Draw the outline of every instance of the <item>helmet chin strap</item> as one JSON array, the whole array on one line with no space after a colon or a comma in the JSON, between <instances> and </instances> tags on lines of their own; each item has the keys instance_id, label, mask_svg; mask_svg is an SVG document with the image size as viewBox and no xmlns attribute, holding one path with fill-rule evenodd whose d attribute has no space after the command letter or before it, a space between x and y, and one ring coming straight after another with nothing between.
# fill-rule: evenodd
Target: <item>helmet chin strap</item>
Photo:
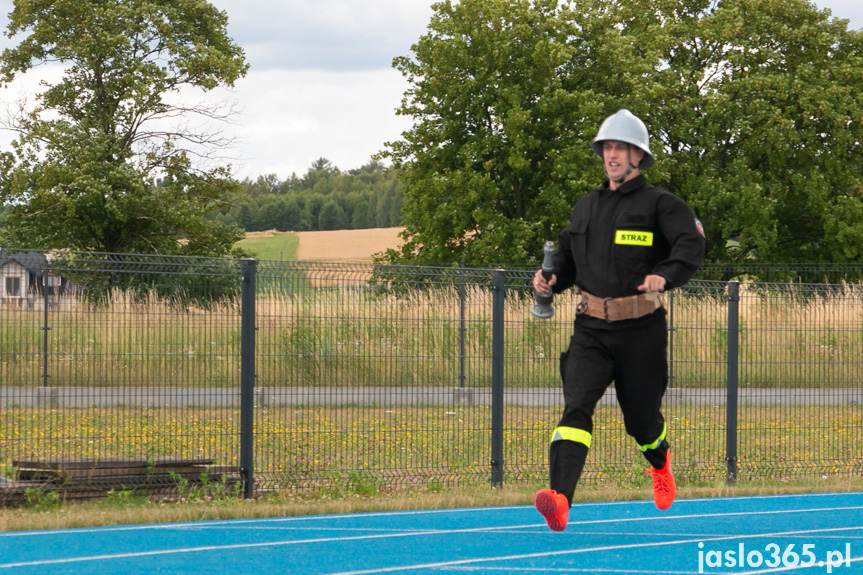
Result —
<instances>
[{"instance_id":1,"label":"helmet chin strap","mask_svg":"<svg viewBox=\"0 0 863 575\"><path fill-rule=\"evenodd\" d=\"M632 163L631 152L631 145L627 145L627 158L628 166L626 170L623 175L616 179L613 179L614 182L619 185L623 183L628 176L638 167Z\"/></svg>"}]
</instances>

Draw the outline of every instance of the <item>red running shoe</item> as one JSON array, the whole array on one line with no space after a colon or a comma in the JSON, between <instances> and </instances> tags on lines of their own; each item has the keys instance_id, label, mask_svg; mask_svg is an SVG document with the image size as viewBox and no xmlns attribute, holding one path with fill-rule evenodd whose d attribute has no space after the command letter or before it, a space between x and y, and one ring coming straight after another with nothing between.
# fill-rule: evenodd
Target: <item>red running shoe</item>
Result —
<instances>
[{"instance_id":1,"label":"red running shoe","mask_svg":"<svg viewBox=\"0 0 863 575\"><path fill-rule=\"evenodd\" d=\"M566 528L569 512L569 503L566 497L562 494L550 489L543 489L536 492L535 497L535 507L545 518L550 529L557 531L562 531Z\"/></svg>"},{"instance_id":2,"label":"red running shoe","mask_svg":"<svg viewBox=\"0 0 863 575\"><path fill-rule=\"evenodd\" d=\"M676 492L676 485L671 471L670 462L670 451L666 455L666 461L664 467L658 471L652 467L646 470L652 476L654 500L658 509L663 510L670 508L674 501Z\"/></svg>"}]
</instances>

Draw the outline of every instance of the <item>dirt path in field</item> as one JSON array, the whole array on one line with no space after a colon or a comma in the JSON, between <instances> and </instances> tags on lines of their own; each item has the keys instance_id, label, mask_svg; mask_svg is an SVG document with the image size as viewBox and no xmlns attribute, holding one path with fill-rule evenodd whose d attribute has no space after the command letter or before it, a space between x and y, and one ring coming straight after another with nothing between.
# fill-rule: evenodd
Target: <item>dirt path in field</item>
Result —
<instances>
[{"instance_id":1,"label":"dirt path in field","mask_svg":"<svg viewBox=\"0 0 863 575\"><path fill-rule=\"evenodd\" d=\"M397 235L405 228L399 227L355 230L319 231L301 232L296 232L299 239L297 254L297 260L312 261L371 261L373 255L389 248L396 248L404 242Z\"/></svg>"}]
</instances>

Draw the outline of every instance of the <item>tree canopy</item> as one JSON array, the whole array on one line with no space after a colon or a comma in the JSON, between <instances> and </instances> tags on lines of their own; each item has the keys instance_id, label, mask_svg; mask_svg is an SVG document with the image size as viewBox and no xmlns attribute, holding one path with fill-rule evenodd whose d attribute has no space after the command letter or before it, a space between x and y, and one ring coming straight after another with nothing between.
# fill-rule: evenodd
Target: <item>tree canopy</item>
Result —
<instances>
[{"instance_id":1,"label":"tree canopy","mask_svg":"<svg viewBox=\"0 0 863 575\"><path fill-rule=\"evenodd\" d=\"M189 87L207 91L220 86L230 86L248 70L242 50L226 35L227 15L203 0L132 0L80 3L72 0L14 0L6 36L23 40L0 55L0 73L4 84L44 63L59 63L63 68L62 81L44 87L32 109L22 111L13 121L20 136L0 162L0 199L9 206L5 213L5 240L18 246L93 250L115 252L180 253L195 255L224 255L242 234L237 227L204 220L236 186L226 166L211 167L206 160L213 146L223 144L218 133L190 129L190 116L199 115L209 120L225 117L219 106L177 104L179 90Z\"/></svg>"},{"instance_id":2,"label":"tree canopy","mask_svg":"<svg viewBox=\"0 0 863 575\"><path fill-rule=\"evenodd\" d=\"M399 226L401 221L400 209L404 198L397 171L385 167L382 163L373 160L358 169L342 171L325 158L318 158L302 178L295 175L281 182L274 174L258 177L255 181L245 180L228 208L209 217L214 220L237 225L247 231L314 231L318 230L382 228Z\"/></svg>"},{"instance_id":3,"label":"tree canopy","mask_svg":"<svg viewBox=\"0 0 863 575\"><path fill-rule=\"evenodd\" d=\"M394 65L409 82L399 113L413 118L414 126L384 150L404 180L406 200L403 211L405 245L386 256L393 262L498 264L539 260L543 243L565 226L573 203L602 181L601 162L588 146L603 119L623 107L643 118L651 134L656 166L646 173L649 181L685 198L701 217L708 236L708 260L727 262L735 260L837 262L859 261L863 253L863 35L804 0L647 0L643 2L585 0L574 3L552 0L447 0L436 3L428 30L412 48L412 56L395 58Z\"/></svg>"}]
</instances>

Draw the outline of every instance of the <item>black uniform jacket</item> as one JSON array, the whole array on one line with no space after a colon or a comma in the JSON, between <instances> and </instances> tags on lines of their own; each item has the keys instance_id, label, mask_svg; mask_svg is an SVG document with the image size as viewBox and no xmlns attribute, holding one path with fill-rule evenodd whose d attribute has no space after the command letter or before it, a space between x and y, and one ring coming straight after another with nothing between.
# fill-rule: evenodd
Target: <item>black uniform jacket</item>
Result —
<instances>
[{"instance_id":1,"label":"black uniform jacket","mask_svg":"<svg viewBox=\"0 0 863 575\"><path fill-rule=\"evenodd\" d=\"M558 278L552 290L557 293L576 285L594 296L615 298L640 294L637 288L649 273L665 277L667 290L684 285L693 275L701 263L705 252L705 240L700 223L691 209L682 199L660 188L650 186L644 176L640 175L612 190L605 181L602 187L581 199L571 212L570 225L558 235L558 248L553 257L554 271ZM605 321L580 315L577 320L591 326L611 328ZM615 323L630 327L650 321L650 316Z\"/></svg>"}]
</instances>

